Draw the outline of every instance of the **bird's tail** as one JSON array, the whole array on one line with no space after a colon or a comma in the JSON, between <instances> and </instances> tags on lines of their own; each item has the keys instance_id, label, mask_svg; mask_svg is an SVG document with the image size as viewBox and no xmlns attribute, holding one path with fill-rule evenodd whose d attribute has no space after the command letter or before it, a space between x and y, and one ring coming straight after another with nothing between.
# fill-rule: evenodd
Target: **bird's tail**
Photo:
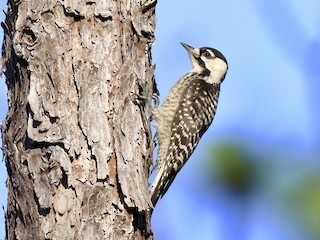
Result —
<instances>
[{"instance_id":1,"label":"bird's tail","mask_svg":"<svg viewBox=\"0 0 320 240\"><path fill-rule=\"evenodd\" d=\"M163 184L162 167L159 172L158 172L156 177L151 187L150 191L150 195L153 206L154 207L155 207L159 199L162 195L161 193L163 186Z\"/></svg>"},{"instance_id":2,"label":"bird's tail","mask_svg":"<svg viewBox=\"0 0 320 240\"><path fill-rule=\"evenodd\" d=\"M159 199L163 197L169 188L176 176L178 172L179 171L171 172L173 171L167 172L166 173L167 169L166 166L162 166L157 174L157 175L151 187L150 191L150 195L152 203L153 203L153 207L155 207Z\"/></svg>"}]
</instances>

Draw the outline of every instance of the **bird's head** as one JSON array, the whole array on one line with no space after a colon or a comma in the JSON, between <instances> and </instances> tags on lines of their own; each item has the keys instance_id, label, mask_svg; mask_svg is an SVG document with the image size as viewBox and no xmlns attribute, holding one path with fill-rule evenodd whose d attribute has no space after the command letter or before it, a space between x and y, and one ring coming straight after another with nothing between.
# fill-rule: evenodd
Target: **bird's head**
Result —
<instances>
[{"instance_id":1,"label":"bird's head","mask_svg":"<svg viewBox=\"0 0 320 240\"><path fill-rule=\"evenodd\" d=\"M213 48L206 47L198 48L194 48L184 43L181 43L182 45L189 53L193 68L191 71L203 75L205 81L211 84L220 84L224 79L226 75L228 68L228 64L226 59L221 52Z\"/></svg>"}]
</instances>

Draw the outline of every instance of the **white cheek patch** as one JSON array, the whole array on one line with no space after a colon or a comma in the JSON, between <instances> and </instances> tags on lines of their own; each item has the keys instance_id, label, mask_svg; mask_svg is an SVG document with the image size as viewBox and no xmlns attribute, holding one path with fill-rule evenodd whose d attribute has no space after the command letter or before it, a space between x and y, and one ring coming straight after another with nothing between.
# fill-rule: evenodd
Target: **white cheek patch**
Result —
<instances>
[{"instance_id":1,"label":"white cheek patch","mask_svg":"<svg viewBox=\"0 0 320 240\"><path fill-rule=\"evenodd\" d=\"M227 71L228 67L226 63L221 59L219 58L215 58L210 61L206 60L207 61L204 61L206 65L206 68L210 71L210 75L206 78L206 82L210 83L211 84L216 83L220 83L222 79L225 75Z\"/></svg>"}]
</instances>

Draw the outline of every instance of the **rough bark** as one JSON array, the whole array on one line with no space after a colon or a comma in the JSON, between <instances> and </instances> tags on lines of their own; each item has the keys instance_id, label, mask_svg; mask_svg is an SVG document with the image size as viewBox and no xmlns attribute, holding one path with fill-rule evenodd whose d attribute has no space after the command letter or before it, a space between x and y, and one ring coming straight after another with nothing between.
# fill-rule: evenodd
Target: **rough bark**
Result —
<instances>
[{"instance_id":1,"label":"rough bark","mask_svg":"<svg viewBox=\"0 0 320 240\"><path fill-rule=\"evenodd\" d=\"M150 207L148 188L149 167L152 160L153 145L150 128L151 109L150 105L154 87L153 78L154 68L151 63L151 46L154 40L155 19L153 6L143 10L139 1L131 0L76 0L31 0L19 1L9 0L6 19L2 26L6 32L2 51L4 70L8 91L9 112L2 126L3 146L8 174L8 206L6 214L6 231L8 239L151 239L150 218L147 211Z\"/></svg>"}]
</instances>

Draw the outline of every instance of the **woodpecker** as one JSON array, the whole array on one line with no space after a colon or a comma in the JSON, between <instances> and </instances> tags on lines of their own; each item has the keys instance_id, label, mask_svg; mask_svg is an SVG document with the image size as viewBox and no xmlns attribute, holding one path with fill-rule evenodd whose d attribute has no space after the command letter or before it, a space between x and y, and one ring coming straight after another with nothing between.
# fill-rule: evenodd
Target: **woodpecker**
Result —
<instances>
[{"instance_id":1,"label":"woodpecker","mask_svg":"<svg viewBox=\"0 0 320 240\"><path fill-rule=\"evenodd\" d=\"M192 70L179 79L171 89L162 106L153 110L153 118L156 124L156 134L159 144L158 154L156 163L157 173L156 177L149 191L154 208L158 201L166 192L172 183L178 173L187 161L197 146L202 136L206 131L213 120L217 107L220 89L220 85L225 78L228 68L228 64L226 59L221 52L213 48L206 47L198 48L194 48L184 43L181 43L189 54L192 65Z\"/></svg>"}]
</instances>

